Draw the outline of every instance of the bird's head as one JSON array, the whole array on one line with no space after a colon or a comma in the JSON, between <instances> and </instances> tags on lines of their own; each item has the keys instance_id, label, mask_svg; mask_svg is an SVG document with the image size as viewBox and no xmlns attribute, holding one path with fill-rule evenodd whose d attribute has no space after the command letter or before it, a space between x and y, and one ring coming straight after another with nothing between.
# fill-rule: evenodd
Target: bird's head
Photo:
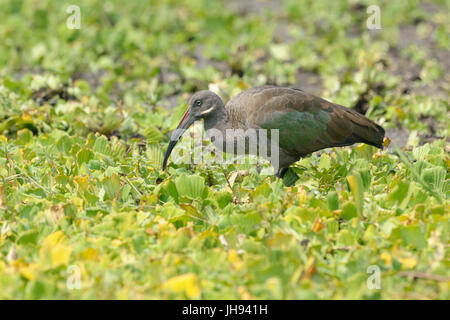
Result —
<instances>
[{"instance_id":1,"label":"bird's head","mask_svg":"<svg viewBox=\"0 0 450 320\"><path fill-rule=\"evenodd\" d=\"M173 149L181 137L188 128L196 121L201 119L205 119L209 117L214 115L217 109L223 107L223 103L219 96L212 92L207 90L203 90L205 91L200 91L191 96L188 102L188 107L176 129L172 134L169 144L166 151L163 163L163 170L165 169L168 159Z\"/></svg>"}]
</instances>

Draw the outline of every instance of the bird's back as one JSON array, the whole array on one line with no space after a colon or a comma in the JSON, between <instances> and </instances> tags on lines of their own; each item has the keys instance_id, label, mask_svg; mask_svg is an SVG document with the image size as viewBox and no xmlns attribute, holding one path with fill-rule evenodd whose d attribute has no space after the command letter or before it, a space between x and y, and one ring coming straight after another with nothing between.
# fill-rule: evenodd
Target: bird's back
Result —
<instances>
[{"instance_id":1,"label":"bird's back","mask_svg":"<svg viewBox=\"0 0 450 320\"><path fill-rule=\"evenodd\" d=\"M284 87L268 86L250 88L242 92L231 99L226 106L229 116L230 127L243 129L254 128L275 129L279 130L280 147L290 154L301 157L315 151L329 147L346 146L359 142L366 143L381 148L384 136L384 129L366 117L352 110L307 93L302 90Z\"/></svg>"}]
</instances>

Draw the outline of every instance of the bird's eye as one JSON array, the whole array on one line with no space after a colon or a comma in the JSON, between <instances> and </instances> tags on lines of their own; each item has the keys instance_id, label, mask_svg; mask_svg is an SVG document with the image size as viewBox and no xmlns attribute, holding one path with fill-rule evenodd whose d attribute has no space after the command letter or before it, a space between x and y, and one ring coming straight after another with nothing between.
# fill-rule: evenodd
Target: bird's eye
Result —
<instances>
[{"instance_id":1,"label":"bird's eye","mask_svg":"<svg viewBox=\"0 0 450 320\"><path fill-rule=\"evenodd\" d=\"M194 105L198 107L201 106L202 103L201 100L196 100L194 103Z\"/></svg>"}]
</instances>

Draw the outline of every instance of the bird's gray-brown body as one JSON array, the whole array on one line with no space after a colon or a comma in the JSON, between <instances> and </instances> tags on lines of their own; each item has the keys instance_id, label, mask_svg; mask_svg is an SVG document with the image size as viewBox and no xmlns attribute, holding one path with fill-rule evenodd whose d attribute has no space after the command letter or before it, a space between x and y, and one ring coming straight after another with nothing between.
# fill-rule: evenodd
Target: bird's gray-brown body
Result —
<instances>
[{"instance_id":1,"label":"bird's gray-brown body","mask_svg":"<svg viewBox=\"0 0 450 320\"><path fill-rule=\"evenodd\" d=\"M263 86L246 90L235 96L224 106L219 97L210 91L201 91L193 95L190 100L190 106L179 126L186 130L184 122L193 122L198 119L204 118L205 130L215 129L223 133L223 137L227 137L226 131L230 129L240 129L245 131L249 129L265 129L270 130L277 129L279 133L279 165L274 166L280 175L292 164L308 154L325 148L345 146L360 142L382 148L384 129L366 117L352 110L317 97L298 89L272 86ZM165 164L171 151L170 144L166 154ZM177 133L171 141L177 141L181 135ZM223 150L220 143L215 143L218 148ZM191 119L184 120L189 115Z\"/></svg>"}]
</instances>

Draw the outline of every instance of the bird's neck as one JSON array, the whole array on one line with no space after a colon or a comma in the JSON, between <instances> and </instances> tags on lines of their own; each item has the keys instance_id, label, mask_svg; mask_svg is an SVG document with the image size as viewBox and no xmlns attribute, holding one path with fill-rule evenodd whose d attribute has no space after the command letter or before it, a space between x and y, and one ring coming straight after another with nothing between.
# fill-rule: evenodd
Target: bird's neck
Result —
<instances>
[{"instance_id":1,"label":"bird's neck","mask_svg":"<svg viewBox=\"0 0 450 320\"><path fill-rule=\"evenodd\" d=\"M222 131L224 131L227 127L229 116L227 111L225 107L223 105L218 108L206 118L204 120L204 125L205 131L207 131L211 129L216 129Z\"/></svg>"}]
</instances>

